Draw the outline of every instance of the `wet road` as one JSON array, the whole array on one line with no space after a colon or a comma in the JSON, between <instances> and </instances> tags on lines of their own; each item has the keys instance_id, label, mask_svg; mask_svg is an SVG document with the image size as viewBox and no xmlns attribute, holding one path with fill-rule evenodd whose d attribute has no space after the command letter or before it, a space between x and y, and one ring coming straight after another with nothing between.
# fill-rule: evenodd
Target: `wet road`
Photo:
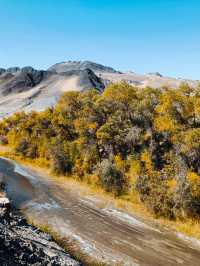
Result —
<instances>
[{"instance_id":1,"label":"wet road","mask_svg":"<svg viewBox=\"0 0 200 266\"><path fill-rule=\"evenodd\" d=\"M183 240L171 232L152 227L150 224L142 222L135 217L122 212L112 207L100 207L96 198L91 198L82 196L76 191L64 189L61 183L57 183L50 177L40 175L36 172L21 166L14 162L0 159L0 173L3 174L7 192L16 207L20 209L30 218L37 223L47 224L62 237L68 239L80 247L83 252L101 261L105 261L112 265L130 265L161 266L180 265L195 266L200 265L200 244L196 241Z\"/></svg>"}]
</instances>

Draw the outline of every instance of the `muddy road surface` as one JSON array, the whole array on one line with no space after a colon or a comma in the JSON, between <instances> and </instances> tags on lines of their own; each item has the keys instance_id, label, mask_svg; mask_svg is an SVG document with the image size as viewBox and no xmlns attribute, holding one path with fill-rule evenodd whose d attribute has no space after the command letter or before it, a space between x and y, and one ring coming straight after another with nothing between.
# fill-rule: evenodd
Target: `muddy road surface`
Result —
<instances>
[{"instance_id":1,"label":"muddy road surface","mask_svg":"<svg viewBox=\"0 0 200 266\"><path fill-rule=\"evenodd\" d=\"M181 265L200 266L200 242L196 240L187 238L164 229L156 227L133 216L115 208L109 205L99 204L100 199L81 195L78 191L71 189L67 190L60 182L56 183L54 179L48 176L45 176L18 164L15 162L1 158L0 161L0 172L3 176L7 192L14 205L21 210L36 224L46 224L61 237L67 239L76 245L88 256L95 258L99 261L106 262L110 265L123 265L160 266Z\"/></svg>"}]
</instances>

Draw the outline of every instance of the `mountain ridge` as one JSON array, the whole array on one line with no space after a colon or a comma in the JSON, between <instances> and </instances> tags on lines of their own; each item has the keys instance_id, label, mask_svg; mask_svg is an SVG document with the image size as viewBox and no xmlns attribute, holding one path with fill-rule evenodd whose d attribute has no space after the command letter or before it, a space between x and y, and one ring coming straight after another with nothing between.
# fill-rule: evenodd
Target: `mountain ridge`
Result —
<instances>
[{"instance_id":1,"label":"mountain ridge","mask_svg":"<svg viewBox=\"0 0 200 266\"><path fill-rule=\"evenodd\" d=\"M53 71L54 71L58 73L66 72L73 69L74 70L79 70L90 69L95 72L96 71L100 71L112 73L121 73L111 67L100 64L91 61L85 60L87 61L67 61L59 63L57 63L53 65L49 68L46 70Z\"/></svg>"},{"instance_id":2,"label":"mountain ridge","mask_svg":"<svg viewBox=\"0 0 200 266\"><path fill-rule=\"evenodd\" d=\"M166 77L157 72L152 72L148 74L138 74L132 71L126 72L120 72L111 67L100 64L90 61L67 61L65 62L57 63L44 70L37 70L30 66L26 66L21 68L17 66L11 67L7 69L3 68L0 68L0 117L4 117L20 110L29 111L34 110L39 111L55 105L59 98L64 92L72 90L77 91L84 91L92 88L96 89L101 93L108 84L125 81L131 85L142 88L147 87L161 88L167 86L177 88L183 83L188 83L191 87L195 87L199 85L199 81L195 81L186 79L179 79Z\"/></svg>"}]
</instances>

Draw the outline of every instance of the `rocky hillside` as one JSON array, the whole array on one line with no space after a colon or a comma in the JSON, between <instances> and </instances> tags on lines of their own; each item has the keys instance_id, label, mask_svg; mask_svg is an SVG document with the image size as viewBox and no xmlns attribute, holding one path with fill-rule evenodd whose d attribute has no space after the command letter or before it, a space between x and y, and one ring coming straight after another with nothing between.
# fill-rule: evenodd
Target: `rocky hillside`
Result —
<instances>
[{"instance_id":1,"label":"rocky hillside","mask_svg":"<svg viewBox=\"0 0 200 266\"><path fill-rule=\"evenodd\" d=\"M0 265L2 266L35 265L42 266L46 265L51 266L80 266L81 264L70 257L71 256L67 253L52 240L51 236L47 234L42 232L36 228L27 224L26 220L15 210L11 208L9 201L1 190L0 187Z\"/></svg>"},{"instance_id":2,"label":"rocky hillside","mask_svg":"<svg viewBox=\"0 0 200 266\"><path fill-rule=\"evenodd\" d=\"M0 69L0 117L4 117L17 111L22 110L28 111L33 110L42 110L55 104L60 96L66 91L72 90L76 90L80 91L87 90L93 88L97 89L98 91L102 91L104 89L104 85L100 77L97 76L92 70L87 68L83 69L70 69L66 72L60 73L53 71L36 70L31 67L25 67L21 69L17 67L7 69Z\"/></svg>"},{"instance_id":3,"label":"rocky hillside","mask_svg":"<svg viewBox=\"0 0 200 266\"><path fill-rule=\"evenodd\" d=\"M18 93L26 91L39 84L44 80L48 78L51 74L50 72L41 70L36 70L31 67L25 67L21 69L17 67L13 67L15 68L4 69L0 69L0 93L4 96L9 95L12 93Z\"/></svg>"}]
</instances>

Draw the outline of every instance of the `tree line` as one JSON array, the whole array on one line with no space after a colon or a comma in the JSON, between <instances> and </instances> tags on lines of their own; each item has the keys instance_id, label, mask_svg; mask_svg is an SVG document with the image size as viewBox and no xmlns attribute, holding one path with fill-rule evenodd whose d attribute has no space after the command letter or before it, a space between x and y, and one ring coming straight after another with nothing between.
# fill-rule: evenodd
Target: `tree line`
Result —
<instances>
[{"instance_id":1,"label":"tree line","mask_svg":"<svg viewBox=\"0 0 200 266\"><path fill-rule=\"evenodd\" d=\"M123 82L116 84L111 84L101 94L95 90L90 90L83 92L68 92L63 95L55 107L49 108L42 112L16 113L0 122L0 140L2 144L11 145L14 149L16 154L32 159L42 158L58 175L69 175L103 187L107 191L113 193L116 197L122 195L136 193L149 210L157 216L162 216L172 219L188 217L199 218L200 214L200 93L199 88L191 88L186 84L182 84L179 89L167 88L158 89L150 88L137 88Z\"/></svg>"}]
</instances>

